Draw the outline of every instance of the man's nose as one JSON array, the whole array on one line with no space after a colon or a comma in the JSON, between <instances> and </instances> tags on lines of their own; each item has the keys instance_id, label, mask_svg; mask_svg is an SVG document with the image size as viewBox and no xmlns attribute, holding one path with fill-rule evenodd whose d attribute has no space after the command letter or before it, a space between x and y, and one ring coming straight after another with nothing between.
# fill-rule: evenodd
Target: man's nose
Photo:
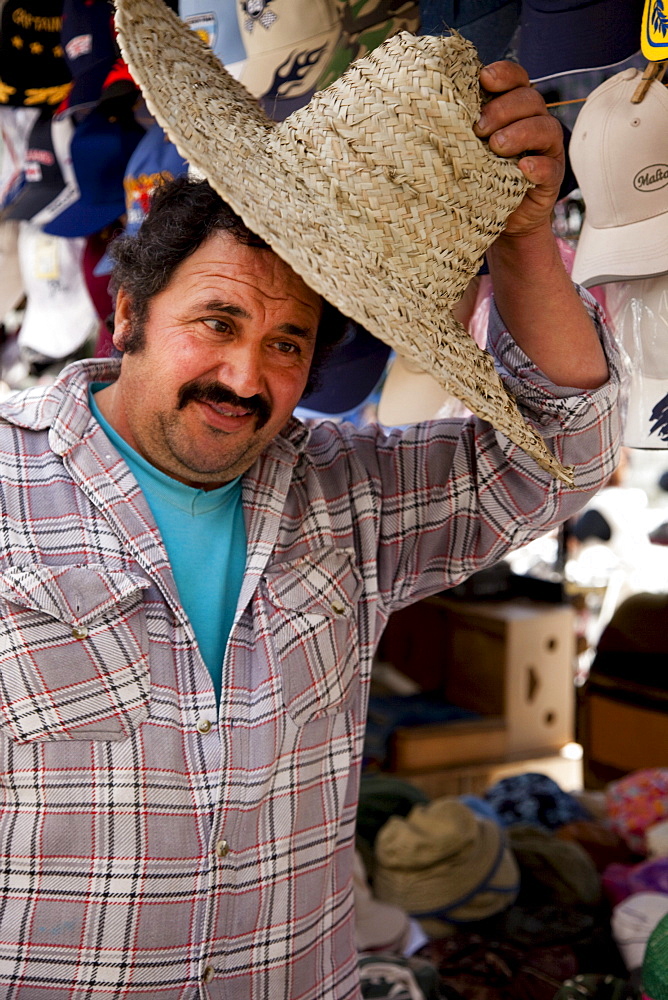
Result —
<instances>
[{"instance_id":1,"label":"man's nose","mask_svg":"<svg viewBox=\"0 0 668 1000\"><path fill-rule=\"evenodd\" d=\"M226 345L223 356L218 367L218 375L220 382L226 385L235 392L238 396L246 399L262 393L264 389L264 379L261 347L251 344L236 343Z\"/></svg>"}]
</instances>

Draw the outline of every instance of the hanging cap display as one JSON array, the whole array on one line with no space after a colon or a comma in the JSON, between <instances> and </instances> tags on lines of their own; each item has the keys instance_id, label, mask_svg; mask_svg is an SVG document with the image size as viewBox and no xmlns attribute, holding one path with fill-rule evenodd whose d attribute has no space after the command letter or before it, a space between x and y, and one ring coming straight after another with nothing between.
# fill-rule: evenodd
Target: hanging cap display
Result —
<instances>
[{"instance_id":1,"label":"hanging cap display","mask_svg":"<svg viewBox=\"0 0 668 1000\"><path fill-rule=\"evenodd\" d=\"M0 102L13 106L49 107L54 110L66 96L71 86L71 78L60 37L62 26L62 0L4 0L0 22Z\"/></svg>"},{"instance_id":2,"label":"hanging cap display","mask_svg":"<svg viewBox=\"0 0 668 1000\"><path fill-rule=\"evenodd\" d=\"M625 61L639 51L643 0L545 0L523 0L521 7L518 60L527 71L532 81L536 82L556 76L615 66Z\"/></svg>"},{"instance_id":3,"label":"hanging cap display","mask_svg":"<svg viewBox=\"0 0 668 1000\"><path fill-rule=\"evenodd\" d=\"M133 234L137 232L148 210L152 194L161 183L188 173L188 164L165 134L160 125L156 124L140 139L128 162L123 182L127 218L125 228L126 233Z\"/></svg>"},{"instance_id":4,"label":"hanging cap display","mask_svg":"<svg viewBox=\"0 0 668 1000\"><path fill-rule=\"evenodd\" d=\"M157 122L142 137L132 154L128 162L123 182L126 220L124 228L126 233L133 235L137 232L148 210L152 195L158 185L188 172L188 165ZM113 266L111 257L106 251L94 268L95 277L111 273Z\"/></svg>"},{"instance_id":5,"label":"hanging cap display","mask_svg":"<svg viewBox=\"0 0 668 1000\"><path fill-rule=\"evenodd\" d=\"M30 222L22 221L19 225L18 246L21 272L24 284L27 304L19 335L19 345L45 357L59 359L67 357L80 348L98 327L98 317L86 287L82 266L85 239L65 239L48 235Z\"/></svg>"},{"instance_id":6,"label":"hanging cap display","mask_svg":"<svg viewBox=\"0 0 668 1000\"><path fill-rule=\"evenodd\" d=\"M273 123L239 82L229 75L208 47L159 0L119 0L116 17L120 47L151 111L183 155L244 220L310 286L345 315L423 367L470 408L535 458L539 465L572 484L573 474L556 460L537 431L527 423L496 372L492 356L478 348L450 311L480 266L483 255L530 186L515 161L495 156L472 130L480 109L479 64L473 46L458 35L436 37L399 34L351 65L341 78L280 124Z\"/></svg>"},{"instance_id":7,"label":"hanging cap display","mask_svg":"<svg viewBox=\"0 0 668 1000\"><path fill-rule=\"evenodd\" d=\"M405 425L436 418L450 399L457 406L462 408L462 404L456 400L431 376L408 359L396 354L390 364L382 387L378 407L378 422L388 427Z\"/></svg>"},{"instance_id":8,"label":"hanging cap display","mask_svg":"<svg viewBox=\"0 0 668 1000\"><path fill-rule=\"evenodd\" d=\"M18 232L19 224L15 221L1 221L0 226L0 321L2 321L10 310L16 307L24 294L23 280L20 271L18 251Z\"/></svg>"},{"instance_id":9,"label":"hanging cap display","mask_svg":"<svg viewBox=\"0 0 668 1000\"><path fill-rule=\"evenodd\" d=\"M3 213L3 218L19 220L32 220L38 227L47 223L78 199L79 193L71 162L70 150L74 127L70 120L58 120L48 117L40 117L33 126L26 151L24 167L25 179L22 187Z\"/></svg>"},{"instance_id":10,"label":"hanging cap display","mask_svg":"<svg viewBox=\"0 0 668 1000\"><path fill-rule=\"evenodd\" d=\"M341 34L340 6L336 0L221 0L216 4L199 0L182 0L179 8L181 16L211 47L231 74L241 82L260 102L270 117L278 121L308 102L318 86L318 81L328 64Z\"/></svg>"},{"instance_id":11,"label":"hanging cap display","mask_svg":"<svg viewBox=\"0 0 668 1000\"><path fill-rule=\"evenodd\" d=\"M102 229L120 217L125 211L123 180L128 160L144 133L134 118L112 121L94 108L77 126L71 144L71 155L79 191L79 198L42 228L50 234L65 237L87 236Z\"/></svg>"},{"instance_id":12,"label":"hanging cap display","mask_svg":"<svg viewBox=\"0 0 668 1000\"><path fill-rule=\"evenodd\" d=\"M107 77L118 56L117 48L114 40L113 17L113 7L109 0L63 0L63 21L61 40L65 56L72 78L72 87L64 103L58 110L60 113L94 106L100 98Z\"/></svg>"},{"instance_id":13,"label":"hanging cap display","mask_svg":"<svg viewBox=\"0 0 668 1000\"><path fill-rule=\"evenodd\" d=\"M342 341L335 346L327 360L326 367L321 386L302 398L299 405L312 411L334 415L345 415L360 406L375 389L383 373L390 354L390 347L354 323L348 323Z\"/></svg>"},{"instance_id":14,"label":"hanging cap display","mask_svg":"<svg viewBox=\"0 0 668 1000\"><path fill-rule=\"evenodd\" d=\"M569 150L571 162L585 205L585 215L577 246L572 275L573 280L587 287L612 281L647 277L668 272L668 150L665 137L668 118L668 91L656 80L651 83L641 103L635 104L631 101L642 75L639 69L626 69L607 80L590 94L579 113L572 133Z\"/></svg>"}]
</instances>

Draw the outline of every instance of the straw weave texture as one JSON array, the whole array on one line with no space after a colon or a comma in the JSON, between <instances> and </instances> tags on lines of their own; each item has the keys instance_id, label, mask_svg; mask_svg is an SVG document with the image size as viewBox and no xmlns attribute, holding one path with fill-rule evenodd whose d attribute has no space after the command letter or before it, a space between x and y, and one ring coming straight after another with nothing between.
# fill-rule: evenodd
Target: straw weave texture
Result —
<instances>
[{"instance_id":1,"label":"straw weave texture","mask_svg":"<svg viewBox=\"0 0 668 1000\"><path fill-rule=\"evenodd\" d=\"M460 36L414 36L402 31L350 66L340 79L278 125L268 119L249 92L231 77L206 45L160 0L117 0L116 22L121 50L153 114L182 154L259 236L322 296L418 366L533 457L541 467L571 484L574 475L552 456L539 434L526 423L495 371L491 357L479 348L450 312L479 268L483 255L529 187L516 162L495 156L471 130L480 110L479 63L473 45Z\"/></svg>"}]
</instances>

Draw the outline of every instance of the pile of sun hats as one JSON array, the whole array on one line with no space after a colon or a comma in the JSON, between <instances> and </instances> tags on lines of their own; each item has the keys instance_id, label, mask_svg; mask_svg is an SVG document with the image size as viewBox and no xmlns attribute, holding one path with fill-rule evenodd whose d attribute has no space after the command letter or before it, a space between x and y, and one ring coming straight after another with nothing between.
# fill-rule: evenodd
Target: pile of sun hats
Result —
<instances>
[{"instance_id":1,"label":"pile of sun hats","mask_svg":"<svg viewBox=\"0 0 668 1000\"><path fill-rule=\"evenodd\" d=\"M419 921L428 932L438 935L439 926L477 921L501 911L513 903L519 890L519 870L500 825L477 814L456 797L444 796L426 804L416 804L406 817L393 816L381 828L375 842L374 893L379 900L402 907Z\"/></svg>"},{"instance_id":2,"label":"pile of sun hats","mask_svg":"<svg viewBox=\"0 0 668 1000\"><path fill-rule=\"evenodd\" d=\"M550 830L555 830L566 823L589 818L589 814L576 797L565 791L549 775L533 772L525 772L499 780L484 792L484 799L494 810L502 825L509 826L516 824L530 824Z\"/></svg>"}]
</instances>

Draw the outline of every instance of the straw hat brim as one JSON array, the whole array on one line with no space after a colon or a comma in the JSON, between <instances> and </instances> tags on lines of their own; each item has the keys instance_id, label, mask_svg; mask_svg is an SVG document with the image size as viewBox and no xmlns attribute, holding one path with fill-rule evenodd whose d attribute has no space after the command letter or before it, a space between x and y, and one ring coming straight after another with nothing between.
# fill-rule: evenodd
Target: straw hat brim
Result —
<instances>
[{"instance_id":1,"label":"straw hat brim","mask_svg":"<svg viewBox=\"0 0 668 1000\"><path fill-rule=\"evenodd\" d=\"M320 295L426 372L536 460L544 470L572 485L574 470L564 467L550 452L541 436L525 420L495 371L491 356L477 345L451 313L487 249L529 186L515 162L496 157L472 132L479 100L478 65L473 46L458 35L441 38L401 33L350 66L340 79L278 125L267 117L251 94L226 71L209 47L160 0L117 0L116 24L121 51L151 111L181 153L253 230Z\"/></svg>"}]
</instances>

